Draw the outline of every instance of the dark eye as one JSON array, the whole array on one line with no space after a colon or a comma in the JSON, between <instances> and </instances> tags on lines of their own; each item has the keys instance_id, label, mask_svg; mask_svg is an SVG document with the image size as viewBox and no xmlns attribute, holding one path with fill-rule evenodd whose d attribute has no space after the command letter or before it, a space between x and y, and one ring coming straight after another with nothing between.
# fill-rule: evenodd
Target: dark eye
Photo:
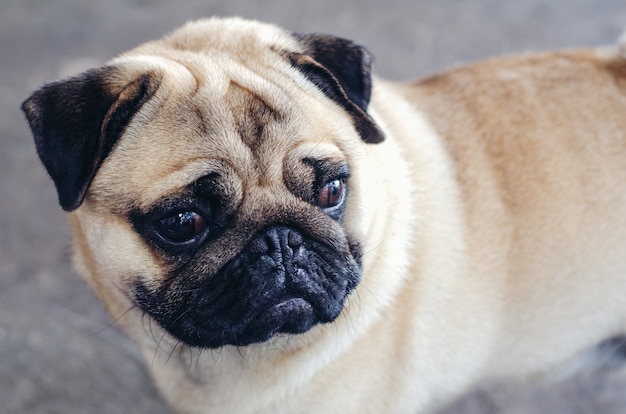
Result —
<instances>
[{"instance_id":1,"label":"dark eye","mask_svg":"<svg viewBox=\"0 0 626 414\"><path fill-rule=\"evenodd\" d=\"M327 182L321 190L316 199L316 205L322 209L326 209L331 208L338 205L343 202L345 190L345 179L338 179Z\"/></svg>"},{"instance_id":2,"label":"dark eye","mask_svg":"<svg viewBox=\"0 0 626 414\"><path fill-rule=\"evenodd\" d=\"M192 240L207 229L207 225L206 221L202 216L195 212L182 212L167 216L157 221L156 226L159 233L166 240L177 243L183 243Z\"/></svg>"}]
</instances>

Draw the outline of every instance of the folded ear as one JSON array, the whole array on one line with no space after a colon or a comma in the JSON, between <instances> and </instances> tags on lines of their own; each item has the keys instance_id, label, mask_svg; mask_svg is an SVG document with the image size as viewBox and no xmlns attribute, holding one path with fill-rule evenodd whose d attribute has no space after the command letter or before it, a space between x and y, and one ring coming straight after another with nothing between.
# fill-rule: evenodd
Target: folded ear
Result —
<instances>
[{"instance_id":1,"label":"folded ear","mask_svg":"<svg viewBox=\"0 0 626 414\"><path fill-rule=\"evenodd\" d=\"M120 82L119 69L113 67L106 67L91 70L67 79L47 84L32 94L21 106L25 114L33 134L38 155L55 184L58 194L60 204L65 211L72 211L80 206L91 182L101 164L111 151L135 113L156 91L158 83L154 76L145 74L126 82Z\"/></svg>"},{"instance_id":2,"label":"folded ear","mask_svg":"<svg viewBox=\"0 0 626 414\"><path fill-rule=\"evenodd\" d=\"M367 110L371 95L371 58L368 52L362 47L349 40L328 35L316 34L294 34L304 49L304 53L294 53L290 55L292 65L301 71L331 99L338 104L352 116L357 131L366 143L378 143L384 141L384 134L368 114Z\"/></svg>"}]
</instances>

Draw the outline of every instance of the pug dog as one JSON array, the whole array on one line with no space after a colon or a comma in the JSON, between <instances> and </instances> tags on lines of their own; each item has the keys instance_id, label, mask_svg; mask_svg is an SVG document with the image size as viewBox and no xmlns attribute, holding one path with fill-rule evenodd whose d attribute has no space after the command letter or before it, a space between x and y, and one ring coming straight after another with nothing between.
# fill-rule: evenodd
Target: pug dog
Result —
<instances>
[{"instance_id":1,"label":"pug dog","mask_svg":"<svg viewBox=\"0 0 626 414\"><path fill-rule=\"evenodd\" d=\"M193 21L161 39L141 45L101 67L43 86L22 104L42 162L54 182L61 207L70 214L75 265L121 327L140 345L160 391L178 413L425 413L436 409L479 384L513 378L531 379L574 363L607 340L623 351L626 316L626 48L570 51L499 58L461 67L414 82L389 82L371 76L371 55L352 41L322 34L297 35L271 25L235 18Z\"/></svg>"}]
</instances>

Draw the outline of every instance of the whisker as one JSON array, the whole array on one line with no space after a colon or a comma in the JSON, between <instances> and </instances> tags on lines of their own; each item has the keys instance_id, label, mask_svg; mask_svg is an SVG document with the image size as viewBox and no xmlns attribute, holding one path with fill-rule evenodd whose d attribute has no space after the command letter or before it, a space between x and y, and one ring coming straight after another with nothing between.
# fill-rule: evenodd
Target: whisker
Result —
<instances>
[{"instance_id":1,"label":"whisker","mask_svg":"<svg viewBox=\"0 0 626 414\"><path fill-rule=\"evenodd\" d=\"M160 338L157 345L157 350L162 348L161 347L161 343L165 338L168 333L168 328L175 324L184 316L189 312L191 311L190 307L183 312L173 321L169 324L167 328L163 329L163 333ZM178 344L174 344L173 348L169 353L168 357L166 360L166 365L170 359L173 353L177 346L180 341L176 343Z\"/></svg>"},{"instance_id":2,"label":"whisker","mask_svg":"<svg viewBox=\"0 0 626 414\"><path fill-rule=\"evenodd\" d=\"M157 340L152 330L151 323L151 318L149 318L148 321L150 332L154 341L156 345L151 363L153 366L160 349L160 340ZM161 341L165 335L165 332L161 338Z\"/></svg>"},{"instance_id":3,"label":"whisker","mask_svg":"<svg viewBox=\"0 0 626 414\"><path fill-rule=\"evenodd\" d=\"M372 253L380 247L380 246L385 242L381 240L381 241L374 245L369 247L367 250L362 251L362 254L363 256L368 255Z\"/></svg>"},{"instance_id":4,"label":"whisker","mask_svg":"<svg viewBox=\"0 0 626 414\"><path fill-rule=\"evenodd\" d=\"M283 350L287 349L291 342L294 336L293 334L289 334L287 337L287 340L283 347Z\"/></svg>"},{"instance_id":5,"label":"whisker","mask_svg":"<svg viewBox=\"0 0 626 414\"><path fill-rule=\"evenodd\" d=\"M211 349L211 356L214 363L217 363L223 356L223 347L218 348L220 349L214 350L216 349ZM217 359L215 356L215 351L217 354Z\"/></svg>"},{"instance_id":6,"label":"whisker","mask_svg":"<svg viewBox=\"0 0 626 414\"><path fill-rule=\"evenodd\" d=\"M245 359L245 357L243 352L242 351L240 346L236 346L237 351L240 356L244 361Z\"/></svg>"},{"instance_id":7,"label":"whisker","mask_svg":"<svg viewBox=\"0 0 626 414\"><path fill-rule=\"evenodd\" d=\"M194 371L198 371L199 364L202 353L205 349L203 348L201 348L197 350L197 356L194 368Z\"/></svg>"},{"instance_id":8,"label":"whisker","mask_svg":"<svg viewBox=\"0 0 626 414\"><path fill-rule=\"evenodd\" d=\"M192 293L204 290L201 288L193 288L195 289L177 290L172 290L172 293L180 294L187 293Z\"/></svg>"},{"instance_id":9,"label":"whisker","mask_svg":"<svg viewBox=\"0 0 626 414\"><path fill-rule=\"evenodd\" d=\"M135 305L131 305L128 309L105 325L105 326L100 329L89 334L89 337L97 336L106 330L116 325L118 321L119 321L125 316L132 310L136 308L136 306Z\"/></svg>"}]
</instances>

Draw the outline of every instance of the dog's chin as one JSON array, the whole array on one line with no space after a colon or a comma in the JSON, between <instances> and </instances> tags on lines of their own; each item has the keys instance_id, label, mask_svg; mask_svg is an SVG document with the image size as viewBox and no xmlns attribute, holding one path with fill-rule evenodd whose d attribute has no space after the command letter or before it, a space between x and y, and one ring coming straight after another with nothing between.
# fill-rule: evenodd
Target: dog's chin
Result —
<instances>
[{"instance_id":1,"label":"dog's chin","mask_svg":"<svg viewBox=\"0 0 626 414\"><path fill-rule=\"evenodd\" d=\"M299 243L293 247L294 229L276 229L262 235L278 247L271 249L258 249L258 242L253 242L212 275L198 279L204 268L201 260L170 278L170 284L151 290L146 284L138 283L134 289L135 301L138 306L174 337L187 345L204 348L218 348L227 345L241 346L264 342L279 334L300 334L308 331L316 325L333 322L340 314L349 295L359 282L361 273L359 247L353 246L341 250L314 240L298 237Z\"/></svg>"}]
</instances>

